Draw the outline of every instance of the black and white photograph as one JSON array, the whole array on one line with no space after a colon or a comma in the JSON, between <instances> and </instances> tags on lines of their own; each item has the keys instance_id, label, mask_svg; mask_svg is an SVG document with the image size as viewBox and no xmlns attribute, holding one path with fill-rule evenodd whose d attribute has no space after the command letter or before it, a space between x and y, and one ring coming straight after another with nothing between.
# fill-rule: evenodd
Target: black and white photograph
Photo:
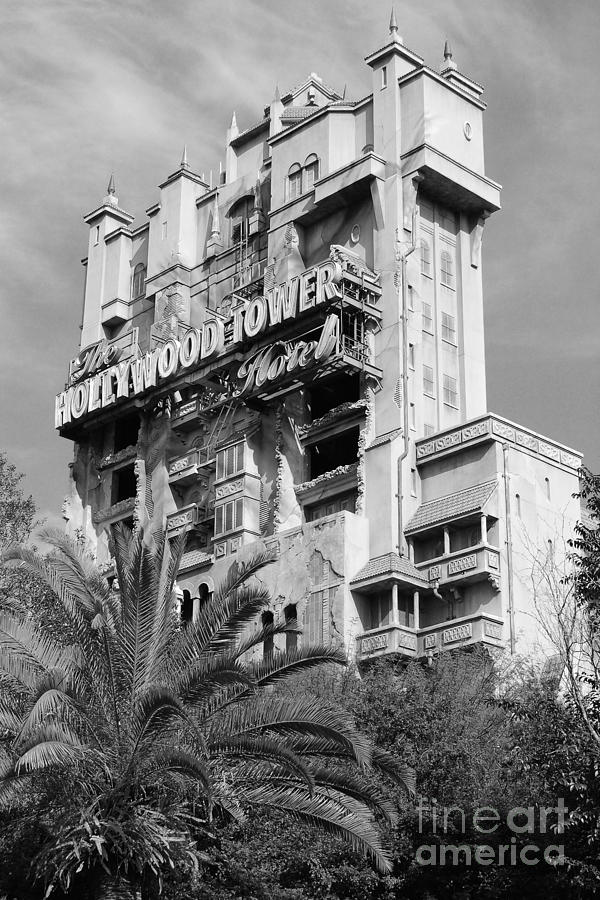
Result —
<instances>
[{"instance_id":1,"label":"black and white photograph","mask_svg":"<svg viewBox=\"0 0 600 900\"><path fill-rule=\"evenodd\" d=\"M395 0L178 0L3 0L0 38L2 191L0 266L3 273L0 414L0 900L583 900L600 896L600 218L600 5L594 0Z\"/></svg>"}]
</instances>

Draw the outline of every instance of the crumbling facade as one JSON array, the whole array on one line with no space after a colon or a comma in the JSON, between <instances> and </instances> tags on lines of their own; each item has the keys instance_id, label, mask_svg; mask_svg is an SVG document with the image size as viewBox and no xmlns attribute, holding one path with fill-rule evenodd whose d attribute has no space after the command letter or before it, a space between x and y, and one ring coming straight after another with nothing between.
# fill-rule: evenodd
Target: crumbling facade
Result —
<instances>
[{"instance_id":1,"label":"crumbling facade","mask_svg":"<svg viewBox=\"0 0 600 900\"><path fill-rule=\"evenodd\" d=\"M485 219L499 208L499 187L484 174L482 87L458 71L447 45L439 73L403 45L393 18L384 46L367 57L373 90L361 100L348 100L314 74L292 91L274 96L258 122L240 132L234 116L227 135L225 164L216 184L193 171L186 158L160 186L160 196L139 228L119 205L112 180L102 205L85 217L90 229L80 351L70 364L67 383L56 399L56 427L76 445L65 518L96 547L99 561L109 563L106 526L133 515L140 420L168 416L172 430L160 507L170 534L188 535L180 582L183 620L193 617L233 560L264 545L278 549L278 562L264 572L275 601L263 622L299 619L303 634L275 637L275 643L340 641L360 662L393 652L413 658L473 644L524 650L535 646L538 635L530 593L531 553L552 553L556 539L579 517L574 494L582 455L486 411L481 248Z\"/></svg>"}]
</instances>

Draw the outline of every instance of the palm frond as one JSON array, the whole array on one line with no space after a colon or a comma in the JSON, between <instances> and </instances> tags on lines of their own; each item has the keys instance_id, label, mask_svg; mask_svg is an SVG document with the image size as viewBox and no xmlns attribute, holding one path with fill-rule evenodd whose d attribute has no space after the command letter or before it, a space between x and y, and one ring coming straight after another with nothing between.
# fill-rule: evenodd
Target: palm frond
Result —
<instances>
[{"instance_id":1,"label":"palm frond","mask_svg":"<svg viewBox=\"0 0 600 900\"><path fill-rule=\"evenodd\" d=\"M265 625L261 628L238 643L235 649L235 656L240 657L257 646L261 645L266 640L276 635L291 633L302 633L295 619L284 623Z\"/></svg>"},{"instance_id":2,"label":"palm frond","mask_svg":"<svg viewBox=\"0 0 600 900\"><path fill-rule=\"evenodd\" d=\"M266 661L248 667L259 686L271 685L299 672L305 670L328 663L347 666L347 658L343 649L330 645L311 645L295 650L272 654Z\"/></svg>"},{"instance_id":3,"label":"palm frond","mask_svg":"<svg viewBox=\"0 0 600 900\"><path fill-rule=\"evenodd\" d=\"M210 800L213 792L212 776L209 766L201 759L186 749L180 748L176 748L154 753L151 762L158 773L167 772L181 773L191 780L199 782Z\"/></svg>"},{"instance_id":4,"label":"palm frond","mask_svg":"<svg viewBox=\"0 0 600 900\"><path fill-rule=\"evenodd\" d=\"M393 754L374 745L372 756L372 763L374 768L391 778L398 784L404 787L409 796L414 797L416 793L416 775L415 770L398 759Z\"/></svg>"},{"instance_id":5,"label":"palm frond","mask_svg":"<svg viewBox=\"0 0 600 900\"><path fill-rule=\"evenodd\" d=\"M261 552L257 552L248 560L240 562L234 562L230 567L226 576L216 590L214 597L215 603L219 604L230 596L247 583L249 579L266 566L276 561L278 554L274 551L265 551Z\"/></svg>"},{"instance_id":6,"label":"palm frond","mask_svg":"<svg viewBox=\"0 0 600 900\"><path fill-rule=\"evenodd\" d=\"M281 769L304 782L311 793L315 785L315 779L310 769L298 754L294 753L285 743L263 734L251 735L244 734L235 736L226 736L209 742L207 746L209 754L251 760L254 764L269 761L271 769L266 773L262 771L258 776L260 780L266 774L273 775L272 765L276 764ZM257 772L251 768L243 767L240 774L245 782L257 778Z\"/></svg>"},{"instance_id":7,"label":"palm frond","mask_svg":"<svg viewBox=\"0 0 600 900\"><path fill-rule=\"evenodd\" d=\"M372 858L380 872L389 873L392 867L390 853L383 845L378 827L369 808L360 802L331 789L324 791L317 790L311 795L304 787L293 785L283 785L273 786L267 784L249 788L243 792L245 801L280 810L285 810L294 817L312 822L329 832L342 837L351 843L354 849Z\"/></svg>"},{"instance_id":8,"label":"palm frond","mask_svg":"<svg viewBox=\"0 0 600 900\"><path fill-rule=\"evenodd\" d=\"M32 686L32 680L51 669L58 669L68 673L78 664L76 648L67 648L57 643L32 622L4 612L0 616L0 669L28 686Z\"/></svg>"},{"instance_id":9,"label":"palm frond","mask_svg":"<svg viewBox=\"0 0 600 900\"><path fill-rule=\"evenodd\" d=\"M341 769L330 766L321 766L312 770L315 785L320 789L332 788L344 794L352 797L368 807L374 812L382 814L391 825L396 824L398 817L395 805L381 790L374 782L355 772L349 771L347 767Z\"/></svg>"},{"instance_id":10,"label":"palm frond","mask_svg":"<svg viewBox=\"0 0 600 900\"><path fill-rule=\"evenodd\" d=\"M15 764L15 773L38 771L49 767L70 765L80 762L84 756L83 747L56 740L38 742L18 758Z\"/></svg>"}]
</instances>

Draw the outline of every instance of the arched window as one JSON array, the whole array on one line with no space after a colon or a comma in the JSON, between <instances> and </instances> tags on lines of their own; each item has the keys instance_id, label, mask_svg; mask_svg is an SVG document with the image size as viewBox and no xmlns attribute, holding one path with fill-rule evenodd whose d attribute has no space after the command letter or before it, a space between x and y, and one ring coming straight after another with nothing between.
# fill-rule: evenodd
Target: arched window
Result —
<instances>
[{"instance_id":1,"label":"arched window","mask_svg":"<svg viewBox=\"0 0 600 900\"><path fill-rule=\"evenodd\" d=\"M453 260L451 254L447 251L442 251L441 258L441 283L449 287L453 287L454 283Z\"/></svg>"},{"instance_id":2,"label":"arched window","mask_svg":"<svg viewBox=\"0 0 600 900\"><path fill-rule=\"evenodd\" d=\"M193 600L189 590L183 590L183 595L180 608L180 618L183 625L191 622L193 618Z\"/></svg>"},{"instance_id":3,"label":"arched window","mask_svg":"<svg viewBox=\"0 0 600 900\"><path fill-rule=\"evenodd\" d=\"M273 655L274 645L274 639L272 633L263 640L263 659L265 660L269 658ZM273 626L274 622L274 617L272 612L269 611L262 614L262 624L263 628Z\"/></svg>"},{"instance_id":4,"label":"arched window","mask_svg":"<svg viewBox=\"0 0 600 900\"><path fill-rule=\"evenodd\" d=\"M287 625L297 620L297 608L295 604L290 604L284 608L285 625ZM297 632L293 631L286 632L286 652L294 651L297 647Z\"/></svg>"},{"instance_id":5,"label":"arched window","mask_svg":"<svg viewBox=\"0 0 600 900\"><path fill-rule=\"evenodd\" d=\"M547 476L544 480L545 484L545 491L547 500L551 500L551 492L550 481L548 477Z\"/></svg>"},{"instance_id":6,"label":"arched window","mask_svg":"<svg viewBox=\"0 0 600 900\"><path fill-rule=\"evenodd\" d=\"M201 582L198 588L198 606L200 610L211 598L211 591L208 584L205 582Z\"/></svg>"},{"instance_id":7,"label":"arched window","mask_svg":"<svg viewBox=\"0 0 600 900\"><path fill-rule=\"evenodd\" d=\"M254 197L244 197L233 205L228 214L231 224L231 240L232 244L238 244L248 239L249 233L249 221L253 211L254 205Z\"/></svg>"},{"instance_id":8,"label":"arched window","mask_svg":"<svg viewBox=\"0 0 600 900\"><path fill-rule=\"evenodd\" d=\"M146 266L142 263L138 263L134 269L132 287L132 298L136 299L143 296L145 292Z\"/></svg>"},{"instance_id":9,"label":"arched window","mask_svg":"<svg viewBox=\"0 0 600 900\"><path fill-rule=\"evenodd\" d=\"M517 516L521 519L521 498L519 493L515 494Z\"/></svg>"},{"instance_id":10,"label":"arched window","mask_svg":"<svg viewBox=\"0 0 600 900\"><path fill-rule=\"evenodd\" d=\"M304 165L303 191L306 192L313 190L314 183L319 177L319 160L316 154L310 154L306 159Z\"/></svg>"},{"instance_id":11,"label":"arched window","mask_svg":"<svg viewBox=\"0 0 600 900\"><path fill-rule=\"evenodd\" d=\"M288 174L288 184L287 199L290 200L294 199L300 196L302 192L302 170L299 163L294 163L290 168Z\"/></svg>"},{"instance_id":12,"label":"arched window","mask_svg":"<svg viewBox=\"0 0 600 900\"><path fill-rule=\"evenodd\" d=\"M431 276L431 256L430 245L426 240L422 240L421 245L421 273L429 277Z\"/></svg>"}]
</instances>

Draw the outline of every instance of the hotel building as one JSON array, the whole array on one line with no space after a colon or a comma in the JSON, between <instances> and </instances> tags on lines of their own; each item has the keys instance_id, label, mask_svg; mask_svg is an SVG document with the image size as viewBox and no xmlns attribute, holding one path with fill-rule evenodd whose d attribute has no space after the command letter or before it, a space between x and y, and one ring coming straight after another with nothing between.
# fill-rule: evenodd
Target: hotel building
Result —
<instances>
[{"instance_id":1,"label":"hotel building","mask_svg":"<svg viewBox=\"0 0 600 900\"><path fill-rule=\"evenodd\" d=\"M75 444L71 493L64 507L69 529L90 540L100 562L109 564L107 526L133 515L140 421L170 419L171 434L165 460L169 478L154 485L169 533L188 536L179 579L182 619L192 618L234 560L266 546L278 550L278 562L261 573L274 598L264 623L298 619L303 634L274 637L275 645L338 641L361 663L389 653L416 658L475 644L530 653L541 640L530 587L533 559L551 560L580 514L576 493L581 454L487 411L481 255L485 220L500 208L500 187L484 172L482 86L459 72L447 44L439 71L404 46L393 16L384 45L365 58L372 84L368 96L351 101L313 73L293 90L276 94L255 123L240 129L234 116L227 134L224 166L216 185L191 169L185 153L139 227L117 201L113 180L101 205L85 217L89 230L81 340L56 403L56 428Z\"/></svg>"}]
</instances>

